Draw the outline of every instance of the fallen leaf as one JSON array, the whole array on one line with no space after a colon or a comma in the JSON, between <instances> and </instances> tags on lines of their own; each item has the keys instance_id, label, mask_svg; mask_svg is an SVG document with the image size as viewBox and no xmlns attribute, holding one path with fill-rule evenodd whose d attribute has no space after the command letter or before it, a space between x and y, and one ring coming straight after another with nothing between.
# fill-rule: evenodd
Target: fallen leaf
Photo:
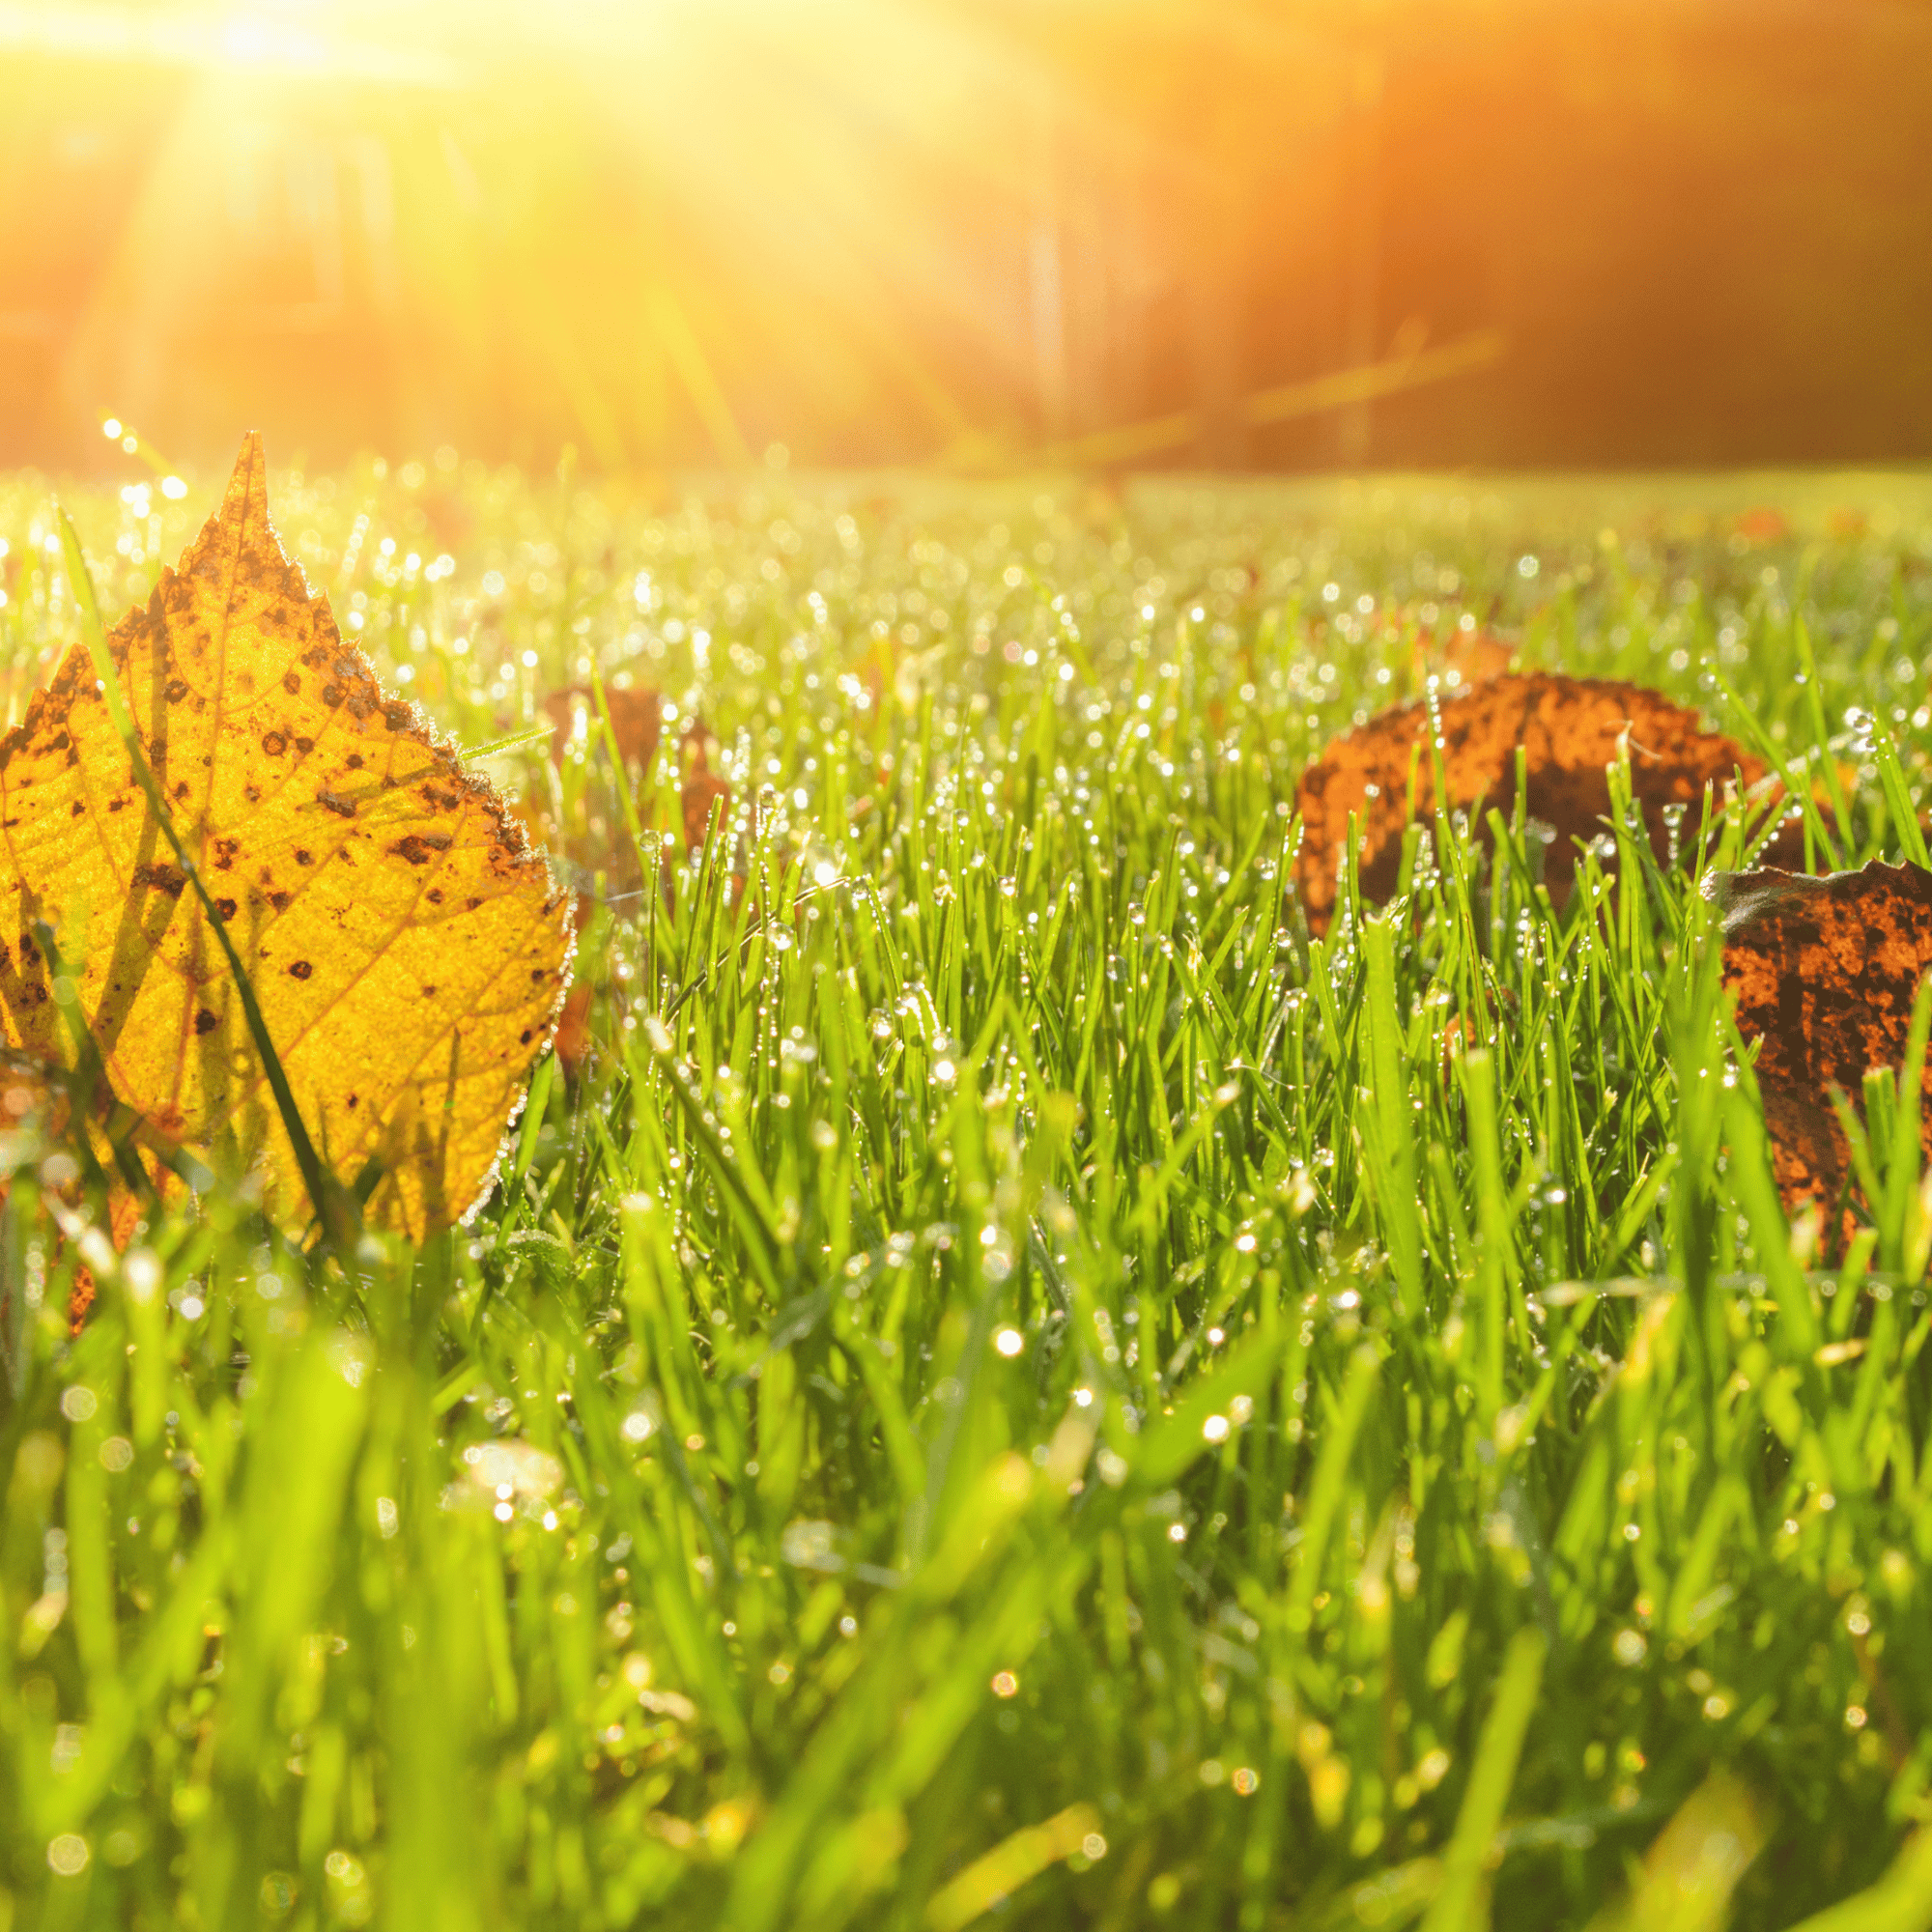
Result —
<instances>
[{"instance_id":1,"label":"fallen leaf","mask_svg":"<svg viewBox=\"0 0 1932 1932\"><path fill-rule=\"evenodd\" d=\"M1932 959L1932 873L1908 862L1897 867L1875 861L1857 871L1812 877L1773 868L1712 875L1706 887L1722 915L1724 985L1736 995L1737 1027L1746 1042L1759 1042L1754 1065L1778 1189L1789 1213L1808 1201L1830 1213L1844 1188L1850 1166L1850 1148L1828 1093L1835 1085L1858 1106L1866 1070L1901 1065L1917 989ZM1921 1110L1921 1139L1932 1158L1932 1084Z\"/></svg>"},{"instance_id":2,"label":"fallen leaf","mask_svg":"<svg viewBox=\"0 0 1932 1932\"><path fill-rule=\"evenodd\" d=\"M605 698L620 755L627 764L648 769L660 745L663 720L662 694L647 688L618 688L606 686ZM552 740L552 762L560 763L565 744L576 730L579 717L583 718L587 743L600 747L604 738L594 692L588 686L571 685L546 696L542 708L558 727Z\"/></svg>"},{"instance_id":3,"label":"fallen leaf","mask_svg":"<svg viewBox=\"0 0 1932 1932\"><path fill-rule=\"evenodd\" d=\"M713 802L722 799L727 809L733 792L729 781L711 767L720 746L700 717L689 723L678 741L680 813L688 850L703 845ZM663 717L662 698L654 690L606 688L606 699L617 747L627 765L649 767L660 742ZM562 747L582 716L589 745L596 749L605 743L593 695L586 686L570 686L545 696L542 708L559 726L552 742L552 762L561 762ZM613 875L633 884L627 873L635 870L635 856L623 838L597 849L571 852L571 862L592 871L617 858ZM646 827L656 822L644 797L637 801Z\"/></svg>"},{"instance_id":4,"label":"fallen leaf","mask_svg":"<svg viewBox=\"0 0 1932 1932\"><path fill-rule=\"evenodd\" d=\"M195 1174L201 1166L129 1109L118 1104L105 1084L18 1049L0 1046L0 1172L10 1176L28 1168L37 1169L43 1203L55 1201L53 1245L56 1254L84 1221L72 1218L87 1208L91 1182L104 1190L105 1236L113 1250L125 1252L141 1227L153 1198L179 1195L183 1174ZM92 1267L76 1260L67 1306L70 1333L79 1335L98 1292ZM11 1194L12 1179L0 1179L0 1204ZM0 1317L4 1317L8 1297L0 1292Z\"/></svg>"},{"instance_id":5,"label":"fallen leaf","mask_svg":"<svg viewBox=\"0 0 1932 1932\"><path fill-rule=\"evenodd\" d=\"M1696 833L1693 811L1707 781L1721 788L1740 771L1747 786L1763 777L1763 764L1727 736L1702 730L1695 714L1644 688L1622 683L1539 673L1498 676L1438 701L1446 808L1464 810L1481 802L1509 815L1515 805L1518 747L1527 751L1527 813L1551 831L1544 861L1546 882L1560 900L1575 877L1576 842L1600 836L1610 809L1606 771L1627 732L1633 789L1660 862L1670 850L1665 806L1686 807L1682 836L1687 845ZM1305 826L1295 877L1311 930L1324 932L1332 917L1351 812L1360 828L1359 880L1364 898L1384 902L1395 890L1413 763L1416 814L1426 820L1436 809L1435 760L1430 752L1431 706L1423 700L1384 712L1335 740L1303 775L1294 801Z\"/></svg>"},{"instance_id":6,"label":"fallen leaf","mask_svg":"<svg viewBox=\"0 0 1932 1932\"><path fill-rule=\"evenodd\" d=\"M1507 671L1520 646L1484 626L1465 630L1459 626L1440 636L1425 632L1417 637L1410 652L1410 672L1419 679L1434 675L1441 676L1449 687L1471 687Z\"/></svg>"},{"instance_id":7,"label":"fallen leaf","mask_svg":"<svg viewBox=\"0 0 1932 1932\"><path fill-rule=\"evenodd\" d=\"M554 1040L554 1050L566 1072L573 1075L579 1072L590 1053L592 1041L589 1026L589 1011L594 989L588 980L579 979L571 985L559 1017Z\"/></svg>"},{"instance_id":8,"label":"fallen leaf","mask_svg":"<svg viewBox=\"0 0 1932 1932\"><path fill-rule=\"evenodd\" d=\"M404 701L391 697L281 550L268 520L263 447L248 437L216 516L106 642L138 739L182 840L239 955L309 1136L327 1166L346 1182L382 1168L364 1210L373 1221L421 1238L480 1206L531 1064L545 1048L562 993L569 947L567 903L500 800ZM73 1054L61 1005L76 1002L118 1098L177 1144L260 1170L271 1212L298 1221L309 1211L299 1169L221 946L134 773L81 642L0 747L0 1027L8 1043L58 1064ZM51 972L34 932L43 921L58 935L59 972Z\"/></svg>"},{"instance_id":9,"label":"fallen leaf","mask_svg":"<svg viewBox=\"0 0 1932 1932\"><path fill-rule=\"evenodd\" d=\"M1482 1043L1481 1030L1465 1011L1457 1011L1446 1020L1441 1037L1441 1076L1446 1081L1451 1077L1455 1062ZM1520 1004L1516 996L1507 986L1496 984L1490 988L1490 996L1500 1009L1499 1022L1505 1028L1516 1018Z\"/></svg>"},{"instance_id":10,"label":"fallen leaf","mask_svg":"<svg viewBox=\"0 0 1932 1932\"><path fill-rule=\"evenodd\" d=\"M78 1105L74 1083L64 1070L24 1052L0 1046L0 1162L10 1174L31 1164L41 1169L41 1184L76 1205L80 1199L79 1167L67 1151L72 1147L100 1160L112 1160L112 1150L101 1135L110 1110L106 1097L98 1092L88 1097L91 1105ZM126 1247L141 1206L130 1187L115 1185L109 1189L110 1236L116 1247ZM68 1304L70 1333L78 1334L98 1292L92 1271L84 1264L75 1265ZM62 1181L53 1168L43 1164L48 1153L64 1156L70 1179ZM12 1182L0 1181L0 1201L7 1199ZM8 1311L7 1295L0 1293L0 1317Z\"/></svg>"},{"instance_id":11,"label":"fallen leaf","mask_svg":"<svg viewBox=\"0 0 1932 1932\"><path fill-rule=\"evenodd\" d=\"M639 896L643 888L639 855L627 831L607 829L623 823L617 813L607 814L599 831L595 817L584 811L577 836L561 835L562 867L569 874L600 881L603 891L618 900ZM715 803L722 802L720 827L733 796L730 782L711 767L720 746L701 719L693 719L679 738L676 753L680 782L679 820L688 851L703 846ZM656 754L664 711L658 692L606 688L613 730L627 764L648 767ZM556 1023L553 1046L567 1074L579 1075L595 1051L589 1012L597 993L590 978L579 978L570 984ZM560 745L583 714L592 749L606 746L591 690L574 685L548 696L543 708L561 727L553 743L553 760L560 761ZM668 838L660 863L658 887L668 906L675 906L675 880ZM573 895L573 930L581 934L590 922L597 901L582 888ZM646 830L659 824L654 788L640 788L636 803ZM744 889L743 875L732 873L733 906Z\"/></svg>"}]
</instances>

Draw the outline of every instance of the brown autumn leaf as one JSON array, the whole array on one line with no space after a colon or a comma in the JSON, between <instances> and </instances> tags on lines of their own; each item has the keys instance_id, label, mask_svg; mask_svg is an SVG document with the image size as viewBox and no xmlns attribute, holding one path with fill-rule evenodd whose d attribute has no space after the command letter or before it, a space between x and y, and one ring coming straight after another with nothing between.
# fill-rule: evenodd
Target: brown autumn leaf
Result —
<instances>
[{"instance_id":1,"label":"brown autumn leaf","mask_svg":"<svg viewBox=\"0 0 1932 1932\"><path fill-rule=\"evenodd\" d=\"M578 1074L590 1055L592 1040L589 1025L589 1013L594 988L588 980L577 979L570 986L558 1021L554 1040L554 1050L567 1074Z\"/></svg>"},{"instance_id":2,"label":"brown autumn leaf","mask_svg":"<svg viewBox=\"0 0 1932 1932\"><path fill-rule=\"evenodd\" d=\"M625 763L648 769L661 742L663 716L662 694L647 688L606 687L605 697L619 753ZM558 726L552 740L552 762L560 764L565 744L576 729L581 714L591 745L602 746L602 724L593 689L583 685L571 685L547 695L542 709Z\"/></svg>"},{"instance_id":3,"label":"brown autumn leaf","mask_svg":"<svg viewBox=\"0 0 1932 1932\"><path fill-rule=\"evenodd\" d=\"M50 1151L65 1155L68 1149L78 1149L105 1165L116 1157L106 1135L113 1112L112 1100L99 1087L85 1094L65 1070L30 1054L0 1045L0 1144L5 1144L5 1168L10 1173ZM108 1190L109 1235L115 1248L125 1248L132 1236L143 1203L130 1187L115 1184ZM75 1266L68 1306L70 1331L78 1334L97 1293L93 1273L84 1264ZM61 1181L51 1167L41 1167L41 1183L78 1207L82 1194L78 1163L67 1157L68 1179ZM160 1163L143 1158L145 1152L173 1152L151 1135L130 1136L132 1156L162 1182L171 1179ZM0 1180L0 1202L6 1199L12 1183ZM0 1293L0 1316L6 1313L6 1295Z\"/></svg>"},{"instance_id":4,"label":"brown autumn leaf","mask_svg":"<svg viewBox=\"0 0 1932 1932\"><path fill-rule=\"evenodd\" d=\"M505 1132L556 1015L570 948L566 902L501 800L407 703L390 696L281 549L269 523L263 447L248 437L216 516L106 642L146 759L250 983L309 1136L327 1166L346 1181L380 1164L367 1216L418 1239L466 1216L486 1194ZM260 1171L270 1212L297 1221L309 1210L298 1167L222 949L136 778L99 690L87 645L76 642L0 750L0 1029L6 1043L59 1065L73 1057L62 1005L78 1009L118 1097L168 1140ZM57 974L37 933L57 936Z\"/></svg>"},{"instance_id":5,"label":"brown autumn leaf","mask_svg":"<svg viewBox=\"0 0 1932 1932\"><path fill-rule=\"evenodd\" d=\"M721 825L733 798L731 782L711 766L720 745L701 719L693 719L680 736L676 750L680 783L679 817L687 850L695 852L704 844L714 805L722 803ZM663 714L661 696L656 691L606 689L614 737L627 764L648 769L659 745ZM563 838L564 854L570 865L585 874L601 874L610 890L621 897L640 890L642 879L637 850L626 833L612 838L608 832L601 838ZM593 1044L588 1016L594 990L588 979L572 981L558 1022L553 1045L567 1073L576 1075L588 1060ZM543 708L560 726L553 742L553 761L560 761L560 747L583 713L593 748L605 745L592 690L573 685L547 696ZM595 909L591 895L580 890L575 895L573 925L582 933ZM673 874L668 851L661 864L660 888L668 903L674 899ZM638 804L647 826L658 823L654 808L640 797ZM733 873L734 893L742 890L742 876Z\"/></svg>"},{"instance_id":6,"label":"brown autumn leaf","mask_svg":"<svg viewBox=\"0 0 1932 1932\"><path fill-rule=\"evenodd\" d=\"M1746 1042L1759 1041L1755 1065L1777 1186L1789 1212L1808 1201L1829 1212L1843 1189L1850 1167L1850 1149L1828 1094L1834 1085L1858 1106L1866 1070L1901 1065L1917 989L1932 960L1932 873L1908 862L1895 867L1875 860L1857 871L1815 877L1772 868L1712 875L1709 890L1722 916L1724 985L1735 993L1737 1024ZM1932 1160L1932 1069L1928 1071L1919 1130Z\"/></svg>"},{"instance_id":7,"label":"brown autumn leaf","mask_svg":"<svg viewBox=\"0 0 1932 1932\"><path fill-rule=\"evenodd\" d=\"M695 718L684 729L678 740L680 814L689 850L702 845L713 802L722 799L728 810L733 787L710 763L719 752L718 742L701 718ZM648 769L661 742L663 712L661 693L647 689L605 689L617 749L626 764ZM582 714L593 748L605 744L593 691L587 686L570 685L545 696L542 709L558 726L552 742L552 762L561 762L562 749ZM612 854L603 851L570 856L593 869Z\"/></svg>"},{"instance_id":8,"label":"brown autumn leaf","mask_svg":"<svg viewBox=\"0 0 1932 1932\"><path fill-rule=\"evenodd\" d=\"M1410 654L1410 672L1419 679L1434 675L1441 676L1449 686L1471 687L1508 671L1519 646L1491 629L1479 626L1465 631L1459 626L1440 636L1427 633L1417 636Z\"/></svg>"},{"instance_id":9,"label":"brown autumn leaf","mask_svg":"<svg viewBox=\"0 0 1932 1932\"><path fill-rule=\"evenodd\" d=\"M1575 878L1576 842L1600 836L1610 808L1606 773L1627 732L1632 783L1660 861L1670 848L1665 806L1694 808L1708 781L1720 789L1740 771L1747 786L1764 776L1762 763L1727 736L1703 730L1693 713L1644 688L1625 683L1538 673L1496 676L1438 701L1447 808L1465 810L1479 801L1508 815L1515 806L1518 747L1527 753L1527 812L1554 834L1545 853L1545 878L1559 898ZM1395 891L1413 761L1416 813L1425 819L1436 809L1435 761L1430 753L1431 706L1420 701L1384 712L1335 740L1302 777L1294 801L1305 826L1295 877L1311 930L1324 932L1334 913L1339 870L1352 812L1360 828L1359 879L1365 898L1384 902Z\"/></svg>"}]
</instances>

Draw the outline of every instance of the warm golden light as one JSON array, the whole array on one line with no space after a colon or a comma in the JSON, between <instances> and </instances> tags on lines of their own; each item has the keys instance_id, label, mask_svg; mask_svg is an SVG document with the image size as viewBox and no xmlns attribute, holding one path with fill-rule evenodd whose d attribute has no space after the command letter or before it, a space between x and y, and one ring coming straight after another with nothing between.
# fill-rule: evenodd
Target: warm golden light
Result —
<instances>
[{"instance_id":1,"label":"warm golden light","mask_svg":"<svg viewBox=\"0 0 1932 1932\"><path fill-rule=\"evenodd\" d=\"M1932 386L1901 262L1932 152L1910 98L1932 30L1908 11L1862 6L1741 27L1712 0L1645 15L1605 5L1326 4L1286 12L1217 0L958 7L937 0L616 4L135 6L16 0L0 8L0 339L17 375L0 408L0 459L81 460L87 425L114 412L186 461L207 461L251 421L316 458L443 444L549 462L564 442L606 469L751 463L779 441L808 462L1328 463L1904 453L1932 439Z\"/></svg>"}]
</instances>

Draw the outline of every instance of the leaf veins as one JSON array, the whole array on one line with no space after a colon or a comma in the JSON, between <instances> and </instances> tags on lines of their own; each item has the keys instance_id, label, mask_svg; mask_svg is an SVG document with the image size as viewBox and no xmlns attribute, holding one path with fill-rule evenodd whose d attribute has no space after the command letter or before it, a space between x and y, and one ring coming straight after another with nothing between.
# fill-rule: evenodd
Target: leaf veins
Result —
<instances>
[{"instance_id":1,"label":"leaf veins","mask_svg":"<svg viewBox=\"0 0 1932 1932\"><path fill-rule=\"evenodd\" d=\"M269 521L262 445L248 437L216 515L107 642L144 753L249 980L308 1132L336 1175L351 1179L379 1164L369 1217L418 1238L464 1216L487 1191L504 1130L558 1010L570 943L565 901L502 802L405 702L391 696L281 549ZM117 1095L175 1142L260 1167L272 1208L293 1214L304 1200L298 1170L222 953L130 767L83 644L75 644L0 749L0 1029L6 1042L57 1062L66 1056L54 998L75 993ZM30 933L40 920L55 928L71 988L53 988Z\"/></svg>"}]
</instances>

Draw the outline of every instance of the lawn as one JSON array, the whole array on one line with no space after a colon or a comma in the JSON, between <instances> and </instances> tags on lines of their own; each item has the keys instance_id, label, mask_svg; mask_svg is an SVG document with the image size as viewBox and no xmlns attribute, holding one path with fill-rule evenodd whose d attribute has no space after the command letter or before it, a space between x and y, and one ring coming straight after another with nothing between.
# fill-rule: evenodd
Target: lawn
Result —
<instances>
[{"instance_id":1,"label":"lawn","mask_svg":"<svg viewBox=\"0 0 1932 1932\"><path fill-rule=\"evenodd\" d=\"M1932 483L1874 477L1201 487L769 477L651 491L500 471L442 464L273 480L281 534L392 686L473 746L525 732L566 686L659 691L676 713L633 790L589 722L487 760L585 896L578 967L595 993L571 1068L547 1059L480 1217L419 1254L378 1239L323 1262L270 1231L236 1185L157 1219L120 1256L50 1191L61 1154L24 1128L3 1135L7 1381L0 1395L0 1927L725 1928L1712 1926L1899 1928L1932 1925L1932 1584L1931 1192L1831 1270L1736 1176L1759 1152L1694 874L1588 856L1562 905L1479 824L1417 827L1405 907L1311 937L1291 890L1296 777L1336 732L1422 688L1478 621L1536 667L1653 684L1740 737L1842 766L1844 858L1899 855L1869 755L1875 713L1918 775L1932 745ZM42 478L0 482L0 645L14 717L49 650L78 635ZM209 485L72 497L109 615L145 591L213 505ZM701 849L666 845L694 714L731 797ZM1719 805L1684 846L1735 864L1744 828ZM85 1262L100 1294L71 1338L68 1289Z\"/></svg>"}]
</instances>

